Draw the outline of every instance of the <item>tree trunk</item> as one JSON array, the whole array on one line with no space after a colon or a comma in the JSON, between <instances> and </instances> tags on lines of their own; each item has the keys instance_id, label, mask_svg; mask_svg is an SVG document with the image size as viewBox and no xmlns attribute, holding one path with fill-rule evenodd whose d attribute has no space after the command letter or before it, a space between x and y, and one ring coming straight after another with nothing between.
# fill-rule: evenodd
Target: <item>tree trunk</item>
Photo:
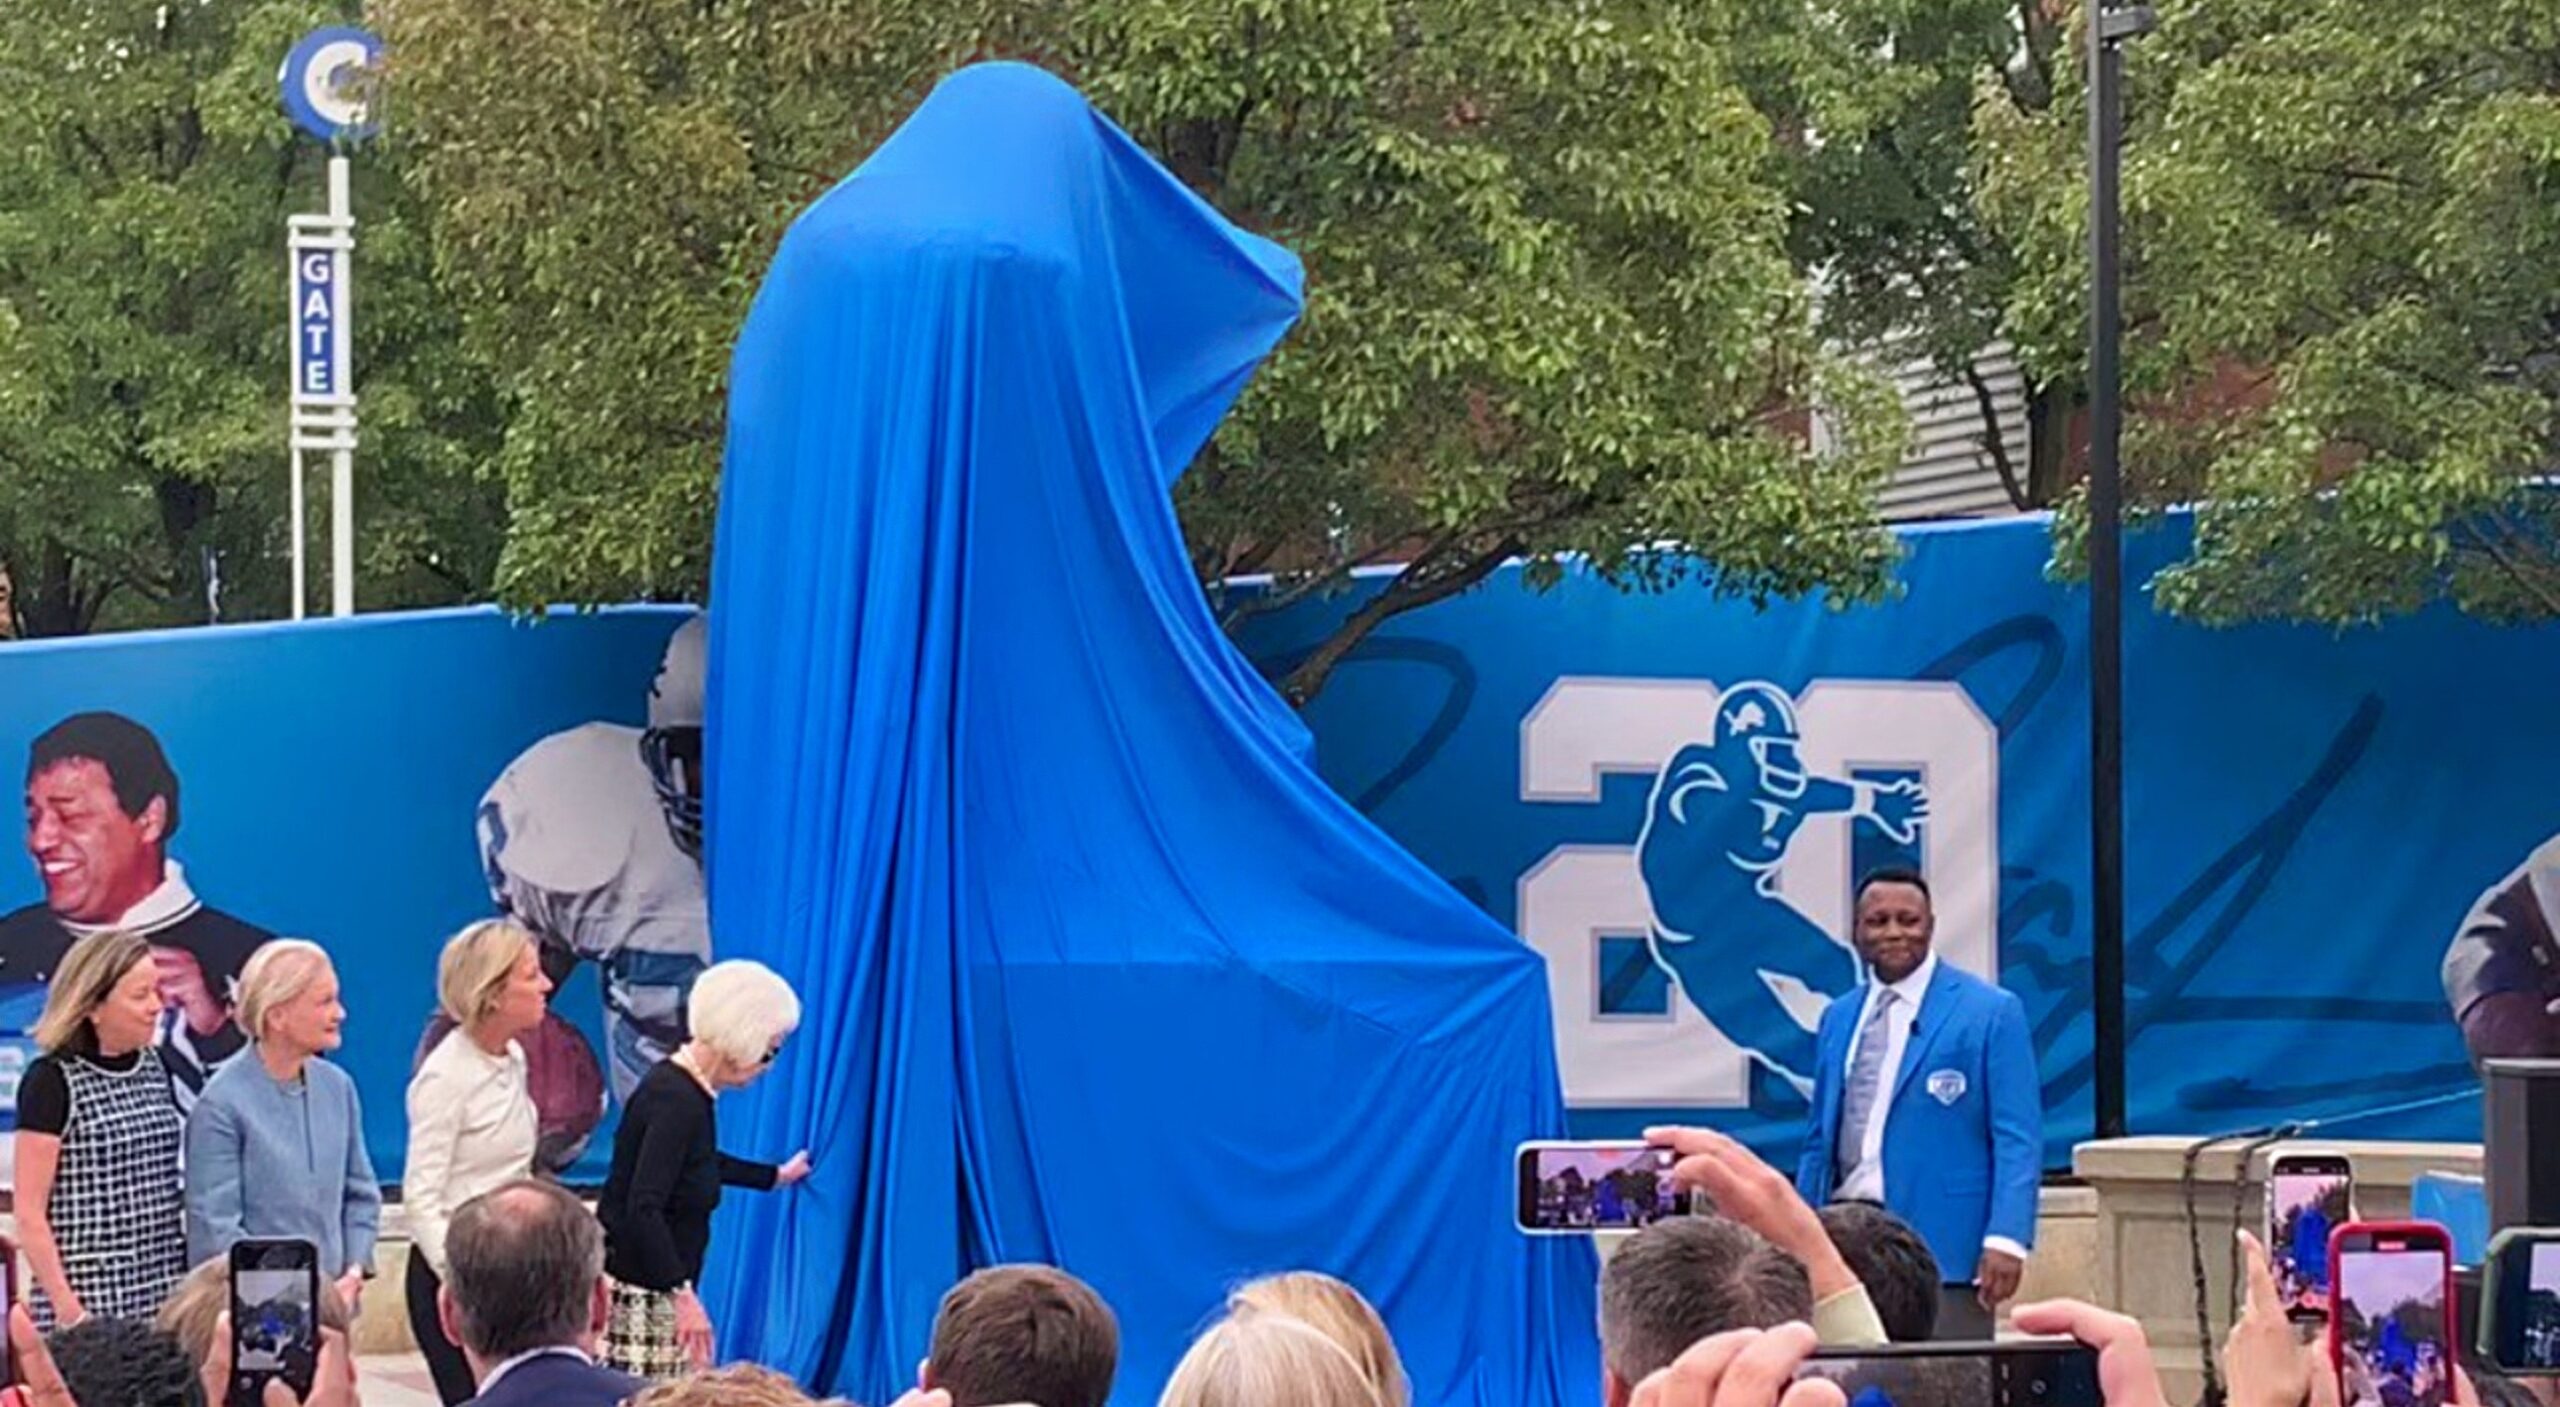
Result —
<instances>
[{"instance_id":1,"label":"tree trunk","mask_svg":"<svg viewBox=\"0 0 2560 1407\"><path fill-rule=\"evenodd\" d=\"M1371 632L1392 617L1456 596L1478 584L1526 546L1518 537L1508 537L1471 556L1449 558L1436 565L1429 554L1411 564L1379 594L1353 612L1334 632L1280 681L1280 691L1293 707L1303 709L1328 683L1331 674Z\"/></svg>"},{"instance_id":2,"label":"tree trunk","mask_svg":"<svg viewBox=\"0 0 2560 1407\"><path fill-rule=\"evenodd\" d=\"M87 635L94 627L108 590L84 585L77 561L58 541L47 540L31 550L0 554L0 571L5 571L9 585L8 598L14 636L23 639Z\"/></svg>"}]
</instances>

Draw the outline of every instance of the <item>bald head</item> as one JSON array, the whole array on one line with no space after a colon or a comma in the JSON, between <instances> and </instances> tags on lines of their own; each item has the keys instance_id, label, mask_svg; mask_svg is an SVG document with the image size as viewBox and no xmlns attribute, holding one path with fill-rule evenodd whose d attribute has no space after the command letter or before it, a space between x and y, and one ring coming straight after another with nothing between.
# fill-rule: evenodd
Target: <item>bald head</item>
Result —
<instances>
[{"instance_id":1,"label":"bald head","mask_svg":"<svg viewBox=\"0 0 2560 1407\"><path fill-rule=\"evenodd\" d=\"M604 1260L603 1232L592 1213L572 1195L554 1184L521 1179L466 1202L454 1215L447 1231L445 1293L453 1310L448 1326L461 1346L474 1357L495 1363L538 1348L583 1345L596 1329Z\"/></svg>"}]
</instances>

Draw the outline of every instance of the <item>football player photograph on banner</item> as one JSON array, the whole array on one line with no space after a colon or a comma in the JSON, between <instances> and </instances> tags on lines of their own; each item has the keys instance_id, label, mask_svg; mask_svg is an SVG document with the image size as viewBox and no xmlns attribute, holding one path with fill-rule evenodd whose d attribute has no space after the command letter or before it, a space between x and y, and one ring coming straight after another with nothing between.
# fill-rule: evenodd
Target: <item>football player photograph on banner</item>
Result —
<instances>
[{"instance_id":1,"label":"football player photograph on banner","mask_svg":"<svg viewBox=\"0 0 2560 1407\"><path fill-rule=\"evenodd\" d=\"M2030 517L1905 528L1897 598L1867 607L1720 600L1709 590L1622 594L1577 568L1543 592L1510 568L1473 593L1392 619L1363 641L1307 710L1323 774L1382 827L1546 958L1561 1074L1576 1136L1623 1138L1657 1122L1711 1122L1790 1166L1807 1140L1821 1015L1862 983L1852 907L1862 877L1906 870L1928 884L1937 961L2013 993L2024 1006L2042 1081L2045 1165L2061 1169L2092 1128L2086 591L2049 574L2050 523ZM2475 1055L2560 1054L2560 755L2537 701L2560 689L2560 629L2499 627L2437 608L2353 632L2272 624L2218 630L2171 618L2138 597L2126 620L2128 1060L2135 1132L2188 1133L2296 1117L2358 1118L2358 1137L2476 1138ZM1244 642L1266 673L1285 671L1361 603L1374 582L1253 619ZM2191 524L2176 515L2127 544L2132 582L2179 558Z\"/></svg>"},{"instance_id":2,"label":"football player photograph on banner","mask_svg":"<svg viewBox=\"0 0 2560 1407\"><path fill-rule=\"evenodd\" d=\"M602 1172L596 1136L618 1076L663 1044L709 948L699 867L701 623L691 611L637 608L515 623L493 612L455 611L284 626L236 626L0 645L0 753L23 785L22 863L0 867L0 1127L15 1128L16 1083L37 1054L32 1035L57 963L80 936L121 930L149 943L163 1005L155 1040L185 1107L249 1041L237 1024L237 984L252 952L275 936L311 939L330 952L342 982L343 1046L330 1056L357 1080L372 1162L390 1179L403 1164L403 1093L416 1061L437 1036L435 965L444 941L467 922L505 912L534 932L557 990L544 1025L528 1041L549 1170L594 1181Z\"/></svg>"}]
</instances>

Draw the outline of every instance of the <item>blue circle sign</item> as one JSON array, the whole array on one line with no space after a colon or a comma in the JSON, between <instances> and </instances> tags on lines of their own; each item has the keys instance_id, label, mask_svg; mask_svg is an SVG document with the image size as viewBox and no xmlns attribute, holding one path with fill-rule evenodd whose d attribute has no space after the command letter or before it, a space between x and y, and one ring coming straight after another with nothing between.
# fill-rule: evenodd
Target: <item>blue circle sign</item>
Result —
<instances>
[{"instance_id":1,"label":"blue circle sign","mask_svg":"<svg viewBox=\"0 0 2560 1407\"><path fill-rule=\"evenodd\" d=\"M295 45L285 60L280 75L283 105L289 117L304 132L323 141L358 140L371 136L379 129L378 78L383 46L375 36L364 30L345 25L317 29Z\"/></svg>"}]
</instances>

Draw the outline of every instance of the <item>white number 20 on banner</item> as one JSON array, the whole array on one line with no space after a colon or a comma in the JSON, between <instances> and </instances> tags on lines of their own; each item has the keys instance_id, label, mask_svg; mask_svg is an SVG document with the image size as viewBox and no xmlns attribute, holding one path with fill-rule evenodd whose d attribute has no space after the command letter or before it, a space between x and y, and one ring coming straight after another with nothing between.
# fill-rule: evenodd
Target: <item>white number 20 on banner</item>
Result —
<instances>
[{"instance_id":1,"label":"white number 20 on banner","mask_svg":"<svg viewBox=\"0 0 2560 1407\"><path fill-rule=\"evenodd\" d=\"M1759 803L1742 776L1712 787L1766 816L1797 811L1772 825L1779 858L1743 906L1781 902L1836 943L1848 941L1854 883L1853 814L1789 800L1788 782L1856 791L1862 778L1894 778L1885 786L1927 797L1914 844L1936 899L1937 949L1943 959L1996 981L1998 868L1998 730L1953 681L1815 681L1791 702L1766 685L1731 686L1772 701L1793 756ZM1643 957L1655 916L1632 836L1626 845L1559 845L1520 876L1518 931L1547 961L1564 1093L1574 1107L1740 1107L1749 1103L1749 1053L1708 1020L1668 973ZM1594 805L1609 774L1655 777L1686 747L1711 741L1725 689L1705 680L1560 678L1521 723L1521 797L1531 803ZM1764 967L1744 941L1730 955L1734 982L1762 981L1807 1030L1836 991L1816 991L1783 970ZM1693 941L1716 943L1712 928Z\"/></svg>"}]
</instances>

